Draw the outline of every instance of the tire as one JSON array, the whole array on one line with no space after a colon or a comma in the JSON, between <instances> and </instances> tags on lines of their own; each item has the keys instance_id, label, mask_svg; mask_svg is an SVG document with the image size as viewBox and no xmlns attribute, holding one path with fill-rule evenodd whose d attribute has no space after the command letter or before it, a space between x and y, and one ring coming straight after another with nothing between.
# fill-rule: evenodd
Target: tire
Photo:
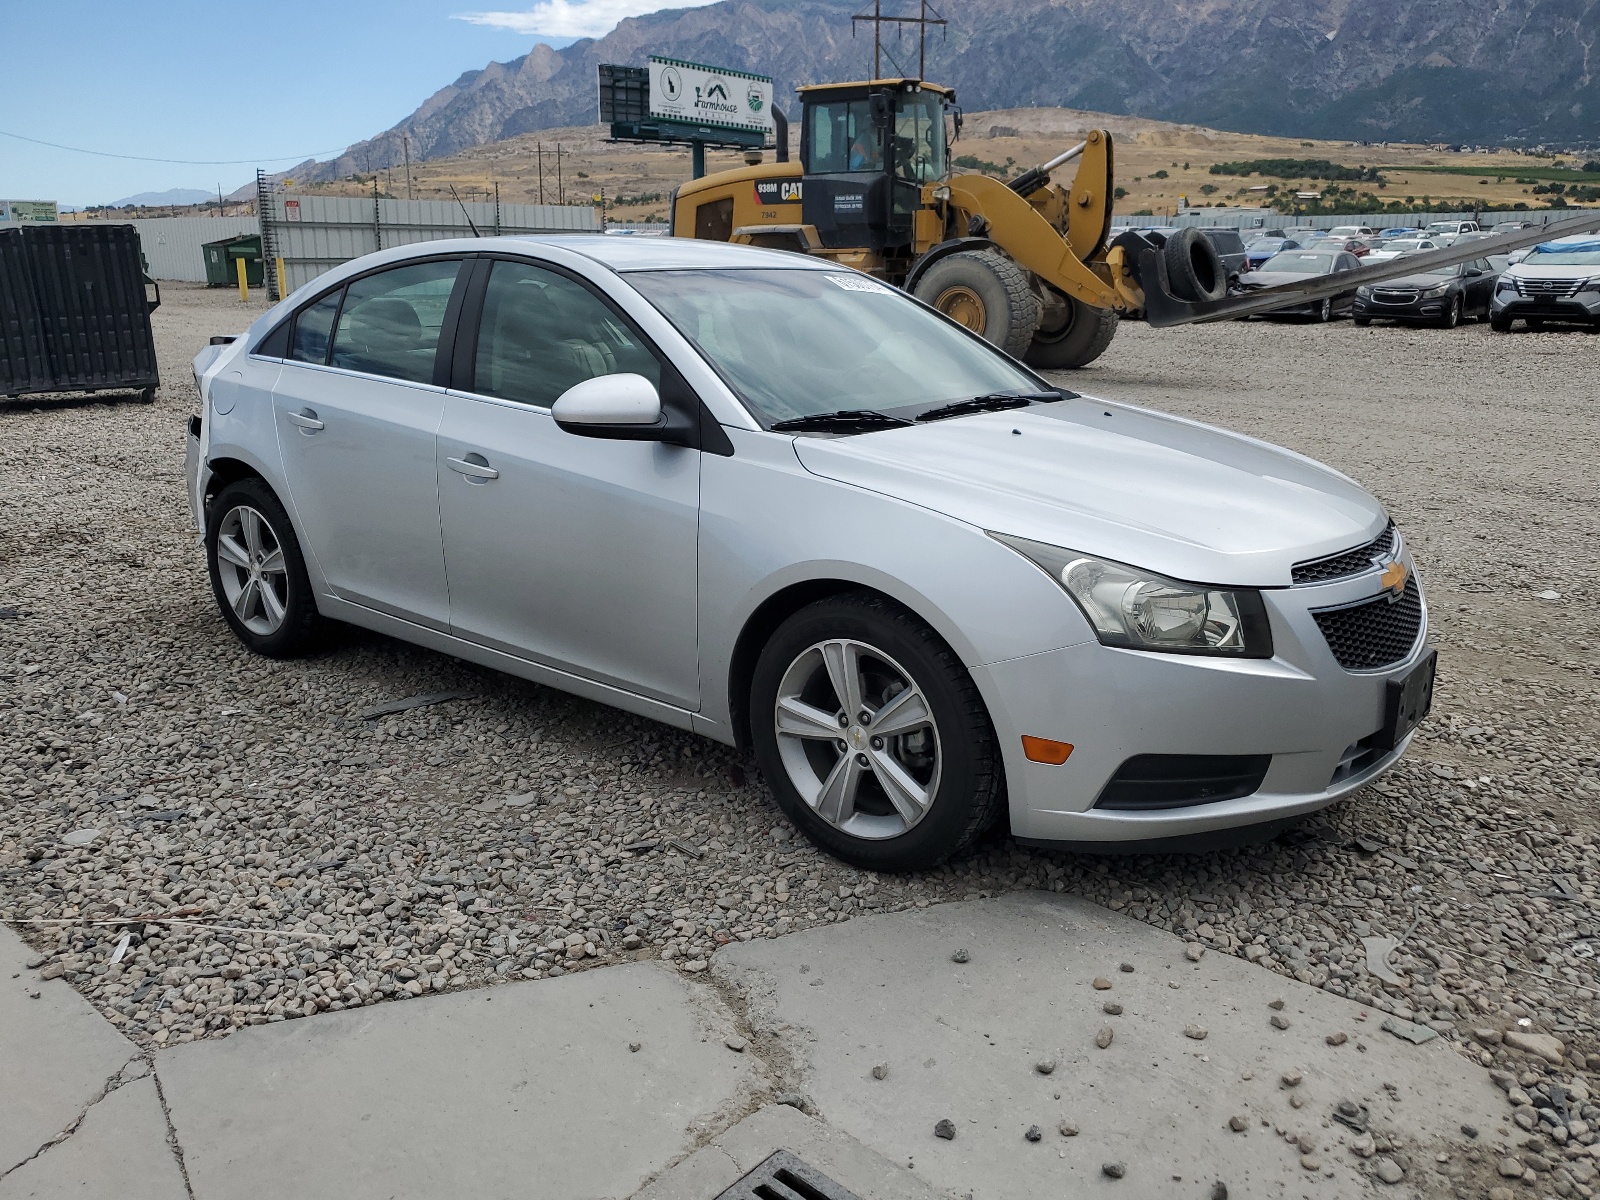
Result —
<instances>
[{"instance_id":1,"label":"tire","mask_svg":"<svg viewBox=\"0 0 1600 1200\"><path fill-rule=\"evenodd\" d=\"M289 658L303 653L313 646L322 626L298 541L284 508L264 481L249 476L224 486L208 508L206 547L208 569L219 611L236 636L250 650L271 658Z\"/></svg>"},{"instance_id":2,"label":"tire","mask_svg":"<svg viewBox=\"0 0 1600 1200\"><path fill-rule=\"evenodd\" d=\"M1353 324L1358 327L1369 327L1371 324L1371 318L1363 317L1352 317Z\"/></svg>"},{"instance_id":3,"label":"tire","mask_svg":"<svg viewBox=\"0 0 1600 1200\"><path fill-rule=\"evenodd\" d=\"M985 251L961 251L940 260L928 268L913 288L914 295L1013 356L1020 359L1027 351L1039 323L1040 306L1025 271L1014 262L997 253Z\"/></svg>"},{"instance_id":4,"label":"tire","mask_svg":"<svg viewBox=\"0 0 1600 1200\"><path fill-rule=\"evenodd\" d=\"M1330 298L1324 298L1317 309L1307 319L1313 323L1328 323L1332 317L1332 302Z\"/></svg>"},{"instance_id":5,"label":"tire","mask_svg":"<svg viewBox=\"0 0 1600 1200\"><path fill-rule=\"evenodd\" d=\"M1535 318L1531 317L1524 320L1528 329L1535 332L1542 331L1546 328L1546 322L1544 318Z\"/></svg>"},{"instance_id":6,"label":"tire","mask_svg":"<svg viewBox=\"0 0 1600 1200\"><path fill-rule=\"evenodd\" d=\"M1114 311L1097 309L1070 297L1062 297L1068 315L1059 329L1048 332L1042 327L1036 332L1023 358L1028 365L1045 370L1064 370L1081 368L1096 360L1110 345L1118 329L1118 316Z\"/></svg>"},{"instance_id":7,"label":"tire","mask_svg":"<svg viewBox=\"0 0 1600 1200\"><path fill-rule=\"evenodd\" d=\"M860 868L901 872L930 869L959 851L999 817L1005 794L1002 761L987 711L967 669L939 636L916 617L884 598L855 592L818 601L794 614L771 636L756 665L749 698L752 736L757 760L784 813L817 847ZM884 741L853 713L842 726L849 700L831 680L851 679L863 714L891 720L884 710L898 700L896 733ZM784 729L778 727L781 700Z\"/></svg>"},{"instance_id":8,"label":"tire","mask_svg":"<svg viewBox=\"0 0 1600 1200\"><path fill-rule=\"evenodd\" d=\"M1193 228L1184 228L1167 238L1162 253L1172 294L1179 299L1194 302L1219 300L1227 294L1227 272L1218 252L1210 241Z\"/></svg>"},{"instance_id":9,"label":"tire","mask_svg":"<svg viewBox=\"0 0 1600 1200\"><path fill-rule=\"evenodd\" d=\"M1512 322L1511 318L1498 315L1491 313L1488 319L1491 330L1495 332L1505 333L1511 330Z\"/></svg>"},{"instance_id":10,"label":"tire","mask_svg":"<svg viewBox=\"0 0 1600 1200\"><path fill-rule=\"evenodd\" d=\"M1463 313L1463 305L1462 298L1458 295L1452 298L1451 306L1438 322L1442 329L1454 329L1460 324Z\"/></svg>"}]
</instances>

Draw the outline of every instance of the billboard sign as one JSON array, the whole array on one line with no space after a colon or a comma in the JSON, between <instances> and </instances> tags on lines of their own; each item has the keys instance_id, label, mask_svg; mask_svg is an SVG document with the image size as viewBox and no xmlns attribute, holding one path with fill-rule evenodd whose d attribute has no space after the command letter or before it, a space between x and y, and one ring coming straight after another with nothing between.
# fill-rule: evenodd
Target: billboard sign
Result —
<instances>
[{"instance_id":1,"label":"billboard sign","mask_svg":"<svg viewBox=\"0 0 1600 1200\"><path fill-rule=\"evenodd\" d=\"M0 200L0 222L30 223L35 222L56 222L58 218L57 201Z\"/></svg>"},{"instance_id":2,"label":"billboard sign","mask_svg":"<svg viewBox=\"0 0 1600 1200\"><path fill-rule=\"evenodd\" d=\"M672 59L651 56L648 61L649 83L649 116L658 120L769 134L775 132L772 114L773 84L772 78Z\"/></svg>"}]
</instances>

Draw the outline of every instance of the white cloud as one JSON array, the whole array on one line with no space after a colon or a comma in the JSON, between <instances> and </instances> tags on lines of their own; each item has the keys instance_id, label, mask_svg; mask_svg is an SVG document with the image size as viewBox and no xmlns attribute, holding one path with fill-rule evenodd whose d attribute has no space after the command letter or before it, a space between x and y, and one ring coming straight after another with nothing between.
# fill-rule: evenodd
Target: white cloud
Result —
<instances>
[{"instance_id":1,"label":"white cloud","mask_svg":"<svg viewBox=\"0 0 1600 1200\"><path fill-rule=\"evenodd\" d=\"M669 8L701 7L716 0L671 0L670 4L658 0L540 0L527 10L458 13L454 18L479 25L509 30L519 34L558 37L600 37L610 32L620 20Z\"/></svg>"}]
</instances>

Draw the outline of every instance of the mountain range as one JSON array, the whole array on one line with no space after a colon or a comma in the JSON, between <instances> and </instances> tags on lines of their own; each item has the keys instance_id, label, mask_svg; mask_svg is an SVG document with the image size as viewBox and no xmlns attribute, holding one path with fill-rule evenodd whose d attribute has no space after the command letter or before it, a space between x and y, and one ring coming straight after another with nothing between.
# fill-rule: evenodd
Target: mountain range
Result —
<instances>
[{"instance_id":1,"label":"mountain range","mask_svg":"<svg viewBox=\"0 0 1600 1200\"><path fill-rule=\"evenodd\" d=\"M1231 130L1294 137L1453 143L1597 144L1600 136L1600 0L942 0L948 26L929 33L927 76L956 87L961 105L970 110L1059 106L1195 123ZM778 97L790 97L798 84L864 78L871 68L872 28L851 26L863 0L722 0L706 6L625 19L609 34L556 49L539 43L525 56L464 74L390 129L327 162L301 165L291 173L306 180L329 179L401 164L407 147L412 158L433 158L522 133L592 123L596 118L596 68L601 62L640 65L653 53L775 76ZM917 37L886 29L884 75L916 74ZM916 10L911 0L890 0L885 11Z\"/></svg>"}]
</instances>

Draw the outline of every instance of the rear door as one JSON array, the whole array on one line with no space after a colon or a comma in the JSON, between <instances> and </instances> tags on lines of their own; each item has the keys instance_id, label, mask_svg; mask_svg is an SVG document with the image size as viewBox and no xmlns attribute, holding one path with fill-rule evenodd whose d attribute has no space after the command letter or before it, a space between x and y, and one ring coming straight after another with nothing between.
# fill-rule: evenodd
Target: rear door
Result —
<instances>
[{"instance_id":1,"label":"rear door","mask_svg":"<svg viewBox=\"0 0 1600 1200\"><path fill-rule=\"evenodd\" d=\"M566 272L524 261L484 261L458 337L460 389L448 394L438 444L437 474L453 633L478 643L682 707L698 708L697 566L700 451L656 442L604 440L568 434L555 424L549 408L567 387L596 376L628 371L647 377L670 397L677 378L626 319L585 282Z\"/></svg>"},{"instance_id":2,"label":"rear door","mask_svg":"<svg viewBox=\"0 0 1600 1200\"><path fill-rule=\"evenodd\" d=\"M449 368L439 357L442 336L459 309L460 258L407 263L358 278L297 316L290 351L274 390L274 413L290 491L307 542L332 590L342 599L443 630L448 628L449 607L440 530L435 462L437 433L445 402L445 390L435 373Z\"/></svg>"}]
</instances>

